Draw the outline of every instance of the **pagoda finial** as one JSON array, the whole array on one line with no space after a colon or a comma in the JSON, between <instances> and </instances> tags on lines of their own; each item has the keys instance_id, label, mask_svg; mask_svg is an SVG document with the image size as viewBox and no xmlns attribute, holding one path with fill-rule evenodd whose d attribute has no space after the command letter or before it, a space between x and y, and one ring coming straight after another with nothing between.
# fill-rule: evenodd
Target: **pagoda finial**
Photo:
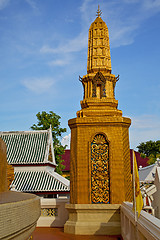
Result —
<instances>
[{"instance_id":1,"label":"pagoda finial","mask_svg":"<svg viewBox=\"0 0 160 240\"><path fill-rule=\"evenodd\" d=\"M100 17L102 13L102 10L101 12L100 8L98 4L98 8L96 16Z\"/></svg>"}]
</instances>

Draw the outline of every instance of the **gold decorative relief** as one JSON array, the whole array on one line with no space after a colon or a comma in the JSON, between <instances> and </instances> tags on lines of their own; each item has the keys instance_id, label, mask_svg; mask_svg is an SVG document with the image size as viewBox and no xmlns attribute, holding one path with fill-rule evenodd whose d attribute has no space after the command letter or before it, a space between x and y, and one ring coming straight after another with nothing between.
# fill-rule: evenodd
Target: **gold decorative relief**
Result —
<instances>
[{"instance_id":1,"label":"gold decorative relief","mask_svg":"<svg viewBox=\"0 0 160 240\"><path fill-rule=\"evenodd\" d=\"M111 70L110 48L109 43L109 38L108 29L104 21L99 17L94 21L94 22L91 26L89 31L88 48L88 60L87 73L93 72L97 72L97 67L103 70L103 71L110 72ZM102 56L110 61L108 65L106 66L104 62L100 61L100 59ZM93 60L96 56L97 60L97 66L96 64L94 65L92 64ZM97 50L99 51L94 51L92 50L96 47L100 48ZM102 51L104 48L105 52L103 53Z\"/></svg>"},{"instance_id":2,"label":"gold decorative relief","mask_svg":"<svg viewBox=\"0 0 160 240\"><path fill-rule=\"evenodd\" d=\"M102 134L97 134L94 138L91 144L91 199L92 203L109 203L110 201L110 190L109 167L109 145L104 135Z\"/></svg>"},{"instance_id":3,"label":"gold decorative relief","mask_svg":"<svg viewBox=\"0 0 160 240\"><path fill-rule=\"evenodd\" d=\"M41 208L41 216L44 217L49 217L58 216L58 209L56 208Z\"/></svg>"}]
</instances>

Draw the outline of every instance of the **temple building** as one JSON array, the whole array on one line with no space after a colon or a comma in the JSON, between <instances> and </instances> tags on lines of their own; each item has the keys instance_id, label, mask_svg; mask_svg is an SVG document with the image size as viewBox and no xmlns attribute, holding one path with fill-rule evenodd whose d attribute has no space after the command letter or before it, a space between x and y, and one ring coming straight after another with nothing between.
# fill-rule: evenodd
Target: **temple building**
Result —
<instances>
[{"instance_id":1,"label":"temple building","mask_svg":"<svg viewBox=\"0 0 160 240\"><path fill-rule=\"evenodd\" d=\"M35 228L37 223L37 221L40 215L40 199L36 195L30 194L26 194L19 192L8 191L8 174L12 176L12 169L11 171L7 169L7 155L6 153L7 149L6 145L0 137L0 239L28 240L31 239L31 235Z\"/></svg>"},{"instance_id":2,"label":"temple building","mask_svg":"<svg viewBox=\"0 0 160 240\"><path fill-rule=\"evenodd\" d=\"M122 116L122 111L118 109L118 102L115 98L115 89L116 83L119 79L119 76L116 76L111 73L111 60L108 29L106 24L101 17L101 12L98 7L97 17L90 27L88 41L88 51L87 74L78 79L82 82L84 93L84 97L81 103L81 110L77 112L77 117L69 120L68 124L71 130L71 151L70 174L71 185L70 194L70 203L67 207L70 216L65 226L65 231L77 234L104 234L113 235L120 233L120 225L119 210L120 204L124 201L132 201L132 195L130 158L129 137L129 128L131 123L130 119Z\"/></svg>"},{"instance_id":3,"label":"temple building","mask_svg":"<svg viewBox=\"0 0 160 240\"><path fill-rule=\"evenodd\" d=\"M10 186L12 190L17 191L29 193L33 193L42 197L49 198L56 198L60 195L69 195L70 187L69 188L70 182L66 179L54 171L57 165L55 161L53 145L52 134L52 129L47 130L35 131L27 131L5 132L0 132L0 136L6 144L7 148L7 158L8 164L14 166L14 179Z\"/></svg>"}]
</instances>

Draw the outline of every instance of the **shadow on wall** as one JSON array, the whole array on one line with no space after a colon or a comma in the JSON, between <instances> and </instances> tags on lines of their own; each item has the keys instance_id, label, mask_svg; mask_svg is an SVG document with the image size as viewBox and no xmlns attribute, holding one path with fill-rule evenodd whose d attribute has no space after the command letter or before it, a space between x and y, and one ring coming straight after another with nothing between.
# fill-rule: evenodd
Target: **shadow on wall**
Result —
<instances>
[{"instance_id":1,"label":"shadow on wall","mask_svg":"<svg viewBox=\"0 0 160 240\"><path fill-rule=\"evenodd\" d=\"M65 222L68 220L68 212L66 208L65 209L65 204L69 202L69 199L67 198L58 199L54 198L54 199L45 198L41 198L41 215L37 223L37 226L40 227L64 227Z\"/></svg>"}]
</instances>

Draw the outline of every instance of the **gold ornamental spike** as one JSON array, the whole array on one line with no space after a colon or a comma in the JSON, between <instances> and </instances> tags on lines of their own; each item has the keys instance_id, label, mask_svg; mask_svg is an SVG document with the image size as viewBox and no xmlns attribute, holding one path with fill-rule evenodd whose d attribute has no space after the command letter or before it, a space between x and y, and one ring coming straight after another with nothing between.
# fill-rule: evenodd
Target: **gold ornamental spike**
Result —
<instances>
[{"instance_id":1,"label":"gold ornamental spike","mask_svg":"<svg viewBox=\"0 0 160 240\"><path fill-rule=\"evenodd\" d=\"M96 16L100 17L102 13L101 9L100 11L100 6L98 4L98 8Z\"/></svg>"}]
</instances>

